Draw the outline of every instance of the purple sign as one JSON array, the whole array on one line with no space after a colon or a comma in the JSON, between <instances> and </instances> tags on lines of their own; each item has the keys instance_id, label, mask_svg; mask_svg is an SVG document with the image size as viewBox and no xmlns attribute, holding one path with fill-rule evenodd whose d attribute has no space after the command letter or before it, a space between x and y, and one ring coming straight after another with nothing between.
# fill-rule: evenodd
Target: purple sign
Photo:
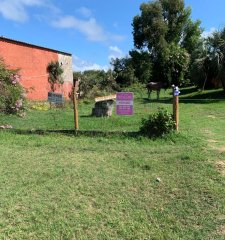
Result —
<instances>
[{"instance_id":1,"label":"purple sign","mask_svg":"<svg viewBox=\"0 0 225 240\"><path fill-rule=\"evenodd\" d=\"M116 111L117 115L133 115L133 93L131 92L120 92L116 94Z\"/></svg>"}]
</instances>

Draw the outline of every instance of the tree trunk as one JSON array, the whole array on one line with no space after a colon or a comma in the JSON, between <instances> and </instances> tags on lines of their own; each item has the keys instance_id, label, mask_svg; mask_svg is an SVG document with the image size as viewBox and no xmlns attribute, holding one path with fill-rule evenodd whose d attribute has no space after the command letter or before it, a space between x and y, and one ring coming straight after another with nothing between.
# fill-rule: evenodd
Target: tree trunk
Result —
<instances>
[{"instance_id":1,"label":"tree trunk","mask_svg":"<svg viewBox=\"0 0 225 240\"><path fill-rule=\"evenodd\" d=\"M206 74L205 79L203 85L202 91L206 90L205 89L205 85L208 78L208 74Z\"/></svg>"},{"instance_id":2,"label":"tree trunk","mask_svg":"<svg viewBox=\"0 0 225 240\"><path fill-rule=\"evenodd\" d=\"M221 82L223 87L224 93L225 91L225 79L221 79Z\"/></svg>"}]
</instances>

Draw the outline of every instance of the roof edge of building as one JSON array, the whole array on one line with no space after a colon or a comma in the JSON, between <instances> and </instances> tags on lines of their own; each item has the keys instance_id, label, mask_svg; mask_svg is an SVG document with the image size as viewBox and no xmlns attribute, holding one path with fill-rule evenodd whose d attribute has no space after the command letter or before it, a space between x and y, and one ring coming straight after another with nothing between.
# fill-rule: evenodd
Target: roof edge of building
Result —
<instances>
[{"instance_id":1,"label":"roof edge of building","mask_svg":"<svg viewBox=\"0 0 225 240\"><path fill-rule=\"evenodd\" d=\"M39 48L39 49L51 51L57 53L66 55L71 56L73 55L70 53L65 52L49 48L33 44L32 44L25 42L12 39L1 36L0 39L0 41L3 41L13 43L22 45L32 47Z\"/></svg>"}]
</instances>

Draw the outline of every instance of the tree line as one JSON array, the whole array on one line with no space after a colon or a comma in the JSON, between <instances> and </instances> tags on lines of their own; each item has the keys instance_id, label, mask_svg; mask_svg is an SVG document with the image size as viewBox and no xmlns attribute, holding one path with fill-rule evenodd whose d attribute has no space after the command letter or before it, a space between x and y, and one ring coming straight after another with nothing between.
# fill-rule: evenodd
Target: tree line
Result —
<instances>
[{"instance_id":1,"label":"tree line","mask_svg":"<svg viewBox=\"0 0 225 240\"><path fill-rule=\"evenodd\" d=\"M207 88L214 88L221 87L225 90L225 28L215 31L211 36L204 38L202 36L203 30L200 26L201 20L193 21L191 18L191 7L185 7L184 0L156 0L145 3L142 3L140 7L140 14L134 16L132 23L134 48L130 50L128 56L111 60L112 69L107 72L101 71L86 71L82 73L74 73L75 77L80 74L84 84L88 81L88 88L100 86L100 91L103 89L104 85L112 89L123 88L137 82L145 84L151 81L160 81L170 85L186 86L191 85L195 85L202 89Z\"/></svg>"}]
</instances>

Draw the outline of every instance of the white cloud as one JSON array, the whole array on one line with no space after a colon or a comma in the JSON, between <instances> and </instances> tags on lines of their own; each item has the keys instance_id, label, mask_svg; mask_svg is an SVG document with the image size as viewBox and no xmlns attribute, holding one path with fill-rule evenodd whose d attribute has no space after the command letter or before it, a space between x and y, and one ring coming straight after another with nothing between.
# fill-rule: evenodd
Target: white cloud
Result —
<instances>
[{"instance_id":1,"label":"white cloud","mask_svg":"<svg viewBox=\"0 0 225 240\"><path fill-rule=\"evenodd\" d=\"M27 15L26 7L28 7L41 6L45 4L45 1L43 0L0 0L0 12L4 18L19 22L25 22L28 18L28 13Z\"/></svg>"},{"instance_id":2,"label":"white cloud","mask_svg":"<svg viewBox=\"0 0 225 240\"><path fill-rule=\"evenodd\" d=\"M112 40L118 42L120 42L124 40L124 36L120 35L116 35L108 32L104 30L102 26L98 23L94 17L92 17L86 20L78 19L77 17L71 16L62 16L64 17L60 17L58 20L51 22L54 27L62 28L73 29L77 30L85 35L88 40L98 42L106 42Z\"/></svg>"},{"instance_id":3,"label":"white cloud","mask_svg":"<svg viewBox=\"0 0 225 240\"><path fill-rule=\"evenodd\" d=\"M92 11L89 9L85 7L81 7L78 11L82 16L87 17L87 18L92 16Z\"/></svg>"},{"instance_id":4,"label":"white cloud","mask_svg":"<svg viewBox=\"0 0 225 240\"><path fill-rule=\"evenodd\" d=\"M29 18L28 12L28 8L33 7L41 7L48 11L49 14L39 13L35 13L34 18L35 16L37 20L42 21L50 22L54 27L75 29L84 34L89 41L101 42L114 41L119 42L124 40L124 37L120 35L116 35L106 31L103 28L96 20L92 15L93 15L91 10L85 7L82 7L77 11L84 17L89 19L82 20L74 16L64 16L59 8L54 4L52 0L0 0L0 13L4 18L18 22L26 22ZM50 19L57 19L55 21Z\"/></svg>"},{"instance_id":5,"label":"white cloud","mask_svg":"<svg viewBox=\"0 0 225 240\"><path fill-rule=\"evenodd\" d=\"M107 71L109 68L109 66L102 66L96 63L89 62L85 60L83 60L78 57L74 55L73 56L73 69L74 71L78 71L82 72L88 70L102 70Z\"/></svg>"},{"instance_id":6,"label":"white cloud","mask_svg":"<svg viewBox=\"0 0 225 240\"><path fill-rule=\"evenodd\" d=\"M61 28L72 28L77 30L86 35L87 39L91 41L98 41L96 42L106 41L107 39L106 35L102 27L96 22L95 18L91 18L88 20L81 20L72 16L64 16L66 17L62 17L58 20L53 22L53 26Z\"/></svg>"},{"instance_id":7,"label":"white cloud","mask_svg":"<svg viewBox=\"0 0 225 240\"><path fill-rule=\"evenodd\" d=\"M217 29L214 27L212 27L212 29L211 27L209 31L204 31L201 36L203 37L201 38L206 38L212 36L213 32L215 32Z\"/></svg>"},{"instance_id":8,"label":"white cloud","mask_svg":"<svg viewBox=\"0 0 225 240\"><path fill-rule=\"evenodd\" d=\"M110 51L112 51L119 54L122 54L122 50L121 50L116 46L111 46L109 47Z\"/></svg>"},{"instance_id":9,"label":"white cloud","mask_svg":"<svg viewBox=\"0 0 225 240\"><path fill-rule=\"evenodd\" d=\"M109 49L110 54L109 54L108 58L111 62L112 59L120 58L124 56L124 55L121 49L120 49L116 46L110 46Z\"/></svg>"}]
</instances>

